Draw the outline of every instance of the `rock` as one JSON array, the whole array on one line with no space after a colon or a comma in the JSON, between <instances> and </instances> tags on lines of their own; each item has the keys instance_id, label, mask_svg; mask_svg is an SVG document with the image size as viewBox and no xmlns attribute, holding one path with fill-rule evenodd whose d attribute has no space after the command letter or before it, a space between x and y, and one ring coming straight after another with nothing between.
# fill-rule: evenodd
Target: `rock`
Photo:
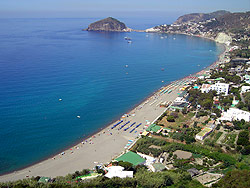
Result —
<instances>
[{"instance_id":1,"label":"rock","mask_svg":"<svg viewBox=\"0 0 250 188\"><path fill-rule=\"evenodd\" d=\"M88 31L103 31L120 32L126 32L131 31L124 23L114 18L110 17L103 19L93 23L89 25L87 29L84 30Z\"/></svg>"}]
</instances>

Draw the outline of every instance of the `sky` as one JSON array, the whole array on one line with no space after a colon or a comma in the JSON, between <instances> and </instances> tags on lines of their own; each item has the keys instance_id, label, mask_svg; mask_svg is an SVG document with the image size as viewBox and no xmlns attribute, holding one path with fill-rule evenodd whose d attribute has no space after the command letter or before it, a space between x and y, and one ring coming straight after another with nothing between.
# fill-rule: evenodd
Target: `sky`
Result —
<instances>
[{"instance_id":1,"label":"sky","mask_svg":"<svg viewBox=\"0 0 250 188\"><path fill-rule=\"evenodd\" d=\"M117 0L0 0L0 18L11 17L17 18L22 17L64 17L62 18L71 17L90 17L97 16L95 17L106 16L125 16L138 17L143 16L154 17L166 15L180 15L188 13L201 12L207 13L218 10L227 10L233 12L239 12L250 11L250 0L123 0L125 1Z\"/></svg>"}]
</instances>

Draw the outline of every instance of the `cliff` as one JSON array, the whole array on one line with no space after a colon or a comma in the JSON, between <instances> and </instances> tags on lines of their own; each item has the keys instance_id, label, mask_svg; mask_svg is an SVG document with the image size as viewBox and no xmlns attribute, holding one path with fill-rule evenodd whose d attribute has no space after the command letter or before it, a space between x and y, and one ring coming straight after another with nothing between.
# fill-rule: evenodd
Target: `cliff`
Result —
<instances>
[{"instance_id":1,"label":"cliff","mask_svg":"<svg viewBox=\"0 0 250 188\"><path fill-rule=\"evenodd\" d=\"M103 19L93 23L89 25L87 29L84 30L91 31L103 31L120 32L126 32L131 30L122 22L114 18L110 17Z\"/></svg>"}]
</instances>

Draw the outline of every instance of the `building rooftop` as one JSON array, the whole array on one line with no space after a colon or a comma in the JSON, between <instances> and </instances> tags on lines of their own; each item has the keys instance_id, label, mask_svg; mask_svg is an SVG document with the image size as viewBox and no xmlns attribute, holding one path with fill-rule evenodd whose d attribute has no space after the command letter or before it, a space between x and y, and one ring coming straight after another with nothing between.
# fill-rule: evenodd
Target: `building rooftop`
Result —
<instances>
[{"instance_id":1,"label":"building rooftop","mask_svg":"<svg viewBox=\"0 0 250 188\"><path fill-rule=\"evenodd\" d=\"M128 152L119 157L115 159L117 161L121 161L128 162L134 165L135 166L140 164L146 161L145 160L145 159L141 157L139 157L141 156L131 151Z\"/></svg>"},{"instance_id":2,"label":"building rooftop","mask_svg":"<svg viewBox=\"0 0 250 188\"><path fill-rule=\"evenodd\" d=\"M155 124L151 124L146 130L146 131L151 132L156 132L160 130L161 128L161 127Z\"/></svg>"},{"instance_id":3,"label":"building rooftop","mask_svg":"<svg viewBox=\"0 0 250 188\"><path fill-rule=\"evenodd\" d=\"M157 172L164 170L166 167L161 163L155 163L152 165L154 168L156 173Z\"/></svg>"},{"instance_id":4,"label":"building rooftop","mask_svg":"<svg viewBox=\"0 0 250 188\"><path fill-rule=\"evenodd\" d=\"M197 135L202 137L206 135L206 134L212 130L211 128L205 127L202 131L197 134Z\"/></svg>"},{"instance_id":5,"label":"building rooftop","mask_svg":"<svg viewBox=\"0 0 250 188\"><path fill-rule=\"evenodd\" d=\"M177 155L177 158L180 159L188 159L192 157L192 153L190 152L180 150L176 150L173 154Z\"/></svg>"}]
</instances>

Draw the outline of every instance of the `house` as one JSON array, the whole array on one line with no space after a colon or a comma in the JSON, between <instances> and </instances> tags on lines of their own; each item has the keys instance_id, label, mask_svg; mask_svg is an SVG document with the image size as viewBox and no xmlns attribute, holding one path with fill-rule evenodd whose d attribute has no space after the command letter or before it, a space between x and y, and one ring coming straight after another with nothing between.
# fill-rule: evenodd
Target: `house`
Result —
<instances>
[{"instance_id":1,"label":"house","mask_svg":"<svg viewBox=\"0 0 250 188\"><path fill-rule=\"evenodd\" d=\"M217 83L215 84L211 84L213 85L207 84L203 84L201 90L202 93L207 93L212 90L214 90L218 93L216 94L220 94L224 93L224 95L228 95L229 85L230 84L222 83Z\"/></svg>"},{"instance_id":2,"label":"house","mask_svg":"<svg viewBox=\"0 0 250 188\"><path fill-rule=\"evenodd\" d=\"M131 151L128 151L128 152L119 157L114 160L119 161L121 161L128 162L132 164L134 165L132 166L138 166L136 165L144 164L146 160L139 155Z\"/></svg>"},{"instance_id":3,"label":"house","mask_svg":"<svg viewBox=\"0 0 250 188\"><path fill-rule=\"evenodd\" d=\"M203 130L197 134L195 138L198 140L202 140L210 134L213 130L213 129L209 127L205 127L204 129L203 127Z\"/></svg>"},{"instance_id":4,"label":"house","mask_svg":"<svg viewBox=\"0 0 250 188\"><path fill-rule=\"evenodd\" d=\"M133 171L124 171L124 167L120 166L111 166L109 167L108 167L105 169L109 172L105 174L105 177L111 178L116 177L123 178L130 177L128 178L133 178Z\"/></svg>"},{"instance_id":5,"label":"house","mask_svg":"<svg viewBox=\"0 0 250 188\"><path fill-rule=\"evenodd\" d=\"M250 91L250 86L242 86L241 91L241 93L245 93Z\"/></svg>"},{"instance_id":6,"label":"house","mask_svg":"<svg viewBox=\"0 0 250 188\"><path fill-rule=\"evenodd\" d=\"M229 108L227 111L222 113L220 118L218 119L221 120L230 121L237 120L239 121L243 119L244 120L247 122L249 122L250 120L250 112L245 111L235 108Z\"/></svg>"},{"instance_id":7,"label":"house","mask_svg":"<svg viewBox=\"0 0 250 188\"><path fill-rule=\"evenodd\" d=\"M245 76L244 74L244 79L245 83L246 83L250 84L250 75L246 74Z\"/></svg>"}]
</instances>

